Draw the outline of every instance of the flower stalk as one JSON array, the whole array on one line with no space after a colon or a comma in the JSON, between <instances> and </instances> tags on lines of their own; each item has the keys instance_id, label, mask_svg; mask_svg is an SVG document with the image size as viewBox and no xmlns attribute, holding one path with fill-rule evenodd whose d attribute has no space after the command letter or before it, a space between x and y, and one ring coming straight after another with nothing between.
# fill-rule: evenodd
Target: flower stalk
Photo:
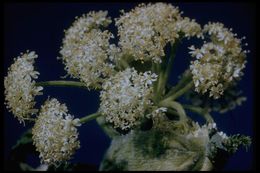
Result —
<instances>
[{"instance_id":1,"label":"flower stalk","mask_svg":"<svg viewBox=\"0 0 260 173\"><path fill-rule=\"evenodd\" d=\"M176 54L176 50L178 43L178 42L174 43L171 43L171 50L169 60L168 59L167 65L166 64L166 60L164 60L161 66L159 74L158 84L157 89L157 95L161 96L165 94L165 86L168 80L173 64ZM162 66L165 65L167 66L165 67L165 68ZM163 58L165 59L167 57Z\"/></svg>"},{"instance_id":2,"label":"flower stalk","mask_svg":"<svg viewBox=\"0 0 260 173\"><path fill-rule=\"evenodd\" d=\"M176 50L179 43L178 41L174 43L171 43L171 50L169 59L167 65L166 69L163 74L162 83L162 84L161 88L165 88L165 86L167 82L170 75L171 70L173 65L174 60L176 56Z\"/></svg>"},{"instance_id":3,"label":"flower stalk","mask_svg":"<svg viewBox=\"0 0 260 173\"><path fill-rule=\"evenodd\" d=\"M38 82L37 81L36 86L55 86L70 87L77 87L81 88L88 89L86 85L84 83L76 81L72 81L58 80L53 80L55 81L50 81Z\"/></svg>"},{"instance_id":4,"label":"flower stalk","mask_svg":"<svg viewBox=\"0 0 260 173\"><path fill-rule=\"evenodd\" d=\"M175 101L172 101L164 100L158 104L161 105L159 106L171 108L176 110L178 114L180 117L180 122L185 122L183 121L187 120L187 116L183 107L181 104Z\"/></svg>"},{"instance_id":5,"label":"flower stalk","mask_svg":"<svg viewBox=\"0 0 260 173\"><path fill-rule=\"evenodd\" d=\"M165 102L175 100L184 94L188 91L194 86L193 81L190 81L187 85L177 91L172 95L169 96L164 99Z\"/></svg>"},{"instance_id":6,"label":"flower stalk","mask_svg":"<svg viewBox=\"0 0 260 173\"><path fill-rule=\"evenodd\" d=\"M205 119L207 123L214 123L214 121L211 115L210 115L208 110L206 109L201 108L201 107L190 105L182 105L184 109L187 109L200 115Z\"/></svg>"},{"instance_id":7,"label":"flower stalk","mask_svg":"<svg viewBox=\"0 0 260 173\"><path fill-rule=\"evenodd\" d=\"M83 124L88 122L101 116L102 114L100 112L96 112L96 113L91 114L84 117L80 118L80 123Z\"/></svg>"},{"instance_id":8,"label":"flower stalk","mask_svg":"<svg viewBox=\"0 0 260 173\"><path fill-rule=\"evenodd\" d=\"M190 73L184 76L178 81L177 85L173 86L169 92L165 95L166 98L173 94L182 88L186 84L190 81L192 80L192 74Z\"/></svg>"}]
</instances>

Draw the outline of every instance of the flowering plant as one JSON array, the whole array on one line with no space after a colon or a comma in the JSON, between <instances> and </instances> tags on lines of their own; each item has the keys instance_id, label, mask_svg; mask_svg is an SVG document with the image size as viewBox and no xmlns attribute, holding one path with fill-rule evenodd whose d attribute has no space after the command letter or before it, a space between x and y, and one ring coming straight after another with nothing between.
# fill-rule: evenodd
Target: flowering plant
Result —
<instances>
[{"instance_id":1,"label":"flowering plant","mask_svg":"<svg viewBox=\"0 0 260 173\"><path fill-rule=\"evenodd\" d=\"M121 16L115 19L115 24L118 29L118 44L111 44L117 38L106 28L113 22L106 11L92 11L77 18L70 28L66 30L58 59L65 65L66 75L79 81L64 80L36 82L39 72L34 69L34 62L38 57L34 51L27 51L15 59L4 80L6 107L22 124L33 123L33 127L31 131L33 144L38 152L42 163L57 167L69 161L80 146L78 127L87 124L91 120L95 119L112 141L100 166L99 170L214 170L222 162L219 158L235 153L240 145L249 146L251 142L250 138L240 134L229 136L219 130L211 114L212 111L225 112L240 104L246 99L236 94L230 99L230 93L237 93L236 86L243 75L248 51L244 50L242 40L222 23L212 22L202 26L193 19L183 16L179 8L165 3L141 4L129 12L122 11ZM97 112L79 119L69 113L67 106L54 98L48 98L40 107L36 109L35 97L41 97L44 86L67 86L100 91L100 106ZM185 39L190 39L192 36L204 41L202 45L193 45L189 47L191 58L190 66L180 76L178 83L173 86L169 85L168 81L179 44ZM194 112L205 119L204 124L199 124L188 115L186 110ZM190 104L178 99L186 94ZM221 98L232 104L223 104L217 100Z\"/></svg>"}]
</instances>

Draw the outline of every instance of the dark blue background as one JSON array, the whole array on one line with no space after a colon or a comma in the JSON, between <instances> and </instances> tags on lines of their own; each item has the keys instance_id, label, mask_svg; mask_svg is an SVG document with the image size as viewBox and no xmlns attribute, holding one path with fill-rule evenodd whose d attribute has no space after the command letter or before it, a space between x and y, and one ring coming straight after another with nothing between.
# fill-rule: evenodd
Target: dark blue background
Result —
<instances>
[{"instance_id":1,"label":"dark blue background","mask_svg":"<svg viewBox=\"0 0 260 173\"><path fill-rule=\"evenodd\" d=\"M119 16L119 10L124 9L128 11L137 5L132 3L104 3L100 4L74 3L9 3L4 5L4 75L7 75L7 68L13 63L13 58L28 49L36 51L39 56L35 64L36 68L40 72L39 81L56 80L65 75L64 66L57 59L64 34L63 30L68 28L74 20L75 16L79 16L92 10L109 10L109 15L113 18ZM248 56L248 61L244 76L240 83L241 88L247 97L247 101L241 106L223 115L221 114L213 113L219 129L227 133L228 135L238 133L253 136L253 99L254 95L253 72L253 64L255 56L255 4L237 3L172 3L178 6L184 13L183 15L194 19L202 25L210 21L216 22L217 21L224 23L226 27L232 28L237 33L239 37L246 36L246 41L249 45L248 48L251 52ZM77 117L81 117L94 112L98 109L99 101L99 93L97 92L74 88L50 87L44 87L44 96L37 98L37 107L49 96L57 98L61 102L66 103L71 113ZM110 141L105 135L95 121L93 121L80 127L80 135L81 147L75 155L73 162L83 162L97 165L99 164L106 149L109 145ZM11 146L15 144L18 138L30 125L25 127L21 124L5 109L4 112L4 149L5 161L10 157ZM252 169L253 163L253 148L251 147L247 153L243 148L232 156L224 170L245 170ZM185 41L178 50L170 81L172 83L176 82L177 76L183 72L188 66L190 61L187 48L193 41L192 39L191 42ZM39 164L39 159L34 159L33 164L35 166ZM116 31L115 26L109 26L111 30Z\"/></svg>"}]
</instances>

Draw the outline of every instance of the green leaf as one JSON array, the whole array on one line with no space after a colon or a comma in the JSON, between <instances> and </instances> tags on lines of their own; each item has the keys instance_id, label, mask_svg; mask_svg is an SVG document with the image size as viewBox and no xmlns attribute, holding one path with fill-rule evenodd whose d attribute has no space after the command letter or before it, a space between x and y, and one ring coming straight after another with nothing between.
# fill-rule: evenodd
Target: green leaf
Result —
<instances>
[{"instance_id":1,"label":"green leaf","mask_svg":"<svg viewBox=\"0 0 260 173\"><path fill-rule=\"evenodd\" d=\"M12 151L13 150L21 146L22 145L23 145L27 144L32 143L32 136L31 129L29 129L21 135L20 139L18 139L17 143L12 147Z\"/></svg>"},{"instance_id":2,"label":"green leaf","mask_svg":"<svg viewBox=\"0 0 260 173\"><path fill-rule=\"evenodd\" d=\"M35 171L35 169L28 165L29 164L23 163L21 161L20 166L21 170L24 171Z\"/></svg>"},{"instance_id":3,"label":"green leaf","mask_svg":"<svg viewBox=\"0 0 260 173\"><path fill-rule=\"evenodd\" d=\"M251 144L251 138L248 136L237 134L236 135L230 136L227 142L224 143L224 145L227 149L228 152L233 153L237 151L240 146L242 146L246 148L247 150L248 148Z\"/></svg>"}]
</instances>

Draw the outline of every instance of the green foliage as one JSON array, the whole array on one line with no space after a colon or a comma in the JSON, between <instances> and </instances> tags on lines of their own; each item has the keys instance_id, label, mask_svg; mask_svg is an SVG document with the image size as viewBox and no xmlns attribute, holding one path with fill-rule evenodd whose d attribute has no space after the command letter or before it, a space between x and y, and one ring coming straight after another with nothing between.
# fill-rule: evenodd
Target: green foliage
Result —
<instances>
[{"instance_id":1,"label":"green foliage","mask_svg":"<svg viewBox=\"0 0 260 173\"><path fill-rule=\"evenodd\" d=\"M12 171L36 171L38 170L27 163L26 164L26 159L27 159L29 155L34 155L38 158L38 151L37 153L33 144L32 137L31 129L28 129L27 131L23 133L14 146L12 147L11 156L10 160L7 160L5 164L5 170ZM97 170L97 166L88 164L72 163L63 163L61 164L56 166L52 165L48 167L48 171L72 171L93 170L93 171ZM39 164L40 166L40 161Z\"/></svg>"},{"instance_id":2,"label":"green foliage","mask_svg":"<svg viewBox=\"0 0 260 173\"><path fill-rule=\"evenodd\" d=\"M18 139L16 144L12 147L12 151L13 150L23 145L27 144L32 143L32 135L31 131L32 133L31 129L29 129L21 135L20 139Z\"/></svg>"},{"instance_id":3,"label":"green foliage","mask_svg":"<svg viewBox=\"0 0 260 173\"><path fill-rule=\"evenodd\" d=\"M234 154L238 149L241 145L245 147L249 147L250 143L251 145L251 141L250 137L238 134L231 136L226 139L223 139L215 130L214 134L211 135L210 141L207 147L207 154L209 158L214 165L214 169L217 170L221 170L224 166L232 154Z\"/></svg>"},{"instance_id":4,"label":"green foliage","mask_svg":"<svg viewBox=\"0 0 260 173\"><path fill-rule=\"evenodd\" d=\"M5 170L14 171L18 171L25 170L29 171L33 170L33 168L26 164L26 160L29 155L38 155L33 144L32 139L31 129L29 129L21 135L21 136L17 141L15 145L13 146L10 154L10 158L7 158L9 159L5 161Z\"/></svg>"},{"instance_id":5,"label":"green foliage","mask_svg":"<svg viewBox=\"0 0 260 173\"><path fill-rule=\"evenodd\" d=\"M235 134L237 135L230 136L228 140L224 144L224 145L229 153L235 153L238 149L241 146L245 147L247 150L248 148L251 144L251 138L248 136L243 135L239 134Z\"/></svg>"}]
</instances>

